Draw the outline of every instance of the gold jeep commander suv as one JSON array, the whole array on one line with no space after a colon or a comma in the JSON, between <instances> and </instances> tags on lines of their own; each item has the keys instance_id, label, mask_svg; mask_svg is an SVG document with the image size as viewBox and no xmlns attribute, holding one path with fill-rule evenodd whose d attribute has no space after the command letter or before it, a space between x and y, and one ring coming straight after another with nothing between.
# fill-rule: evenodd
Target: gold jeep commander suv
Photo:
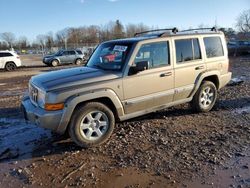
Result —
<instances>
[{"instance_id":1,"label":"gold jeep commander suv","mask_svg":"<svg viewBox=\"0 0 250 188\"><path fill-rule=\"evenodd\" d=\"M228 83L231 78L231 72L228 71L229 65L228 54L224 34L214 28L179 31L175 28L149 31L135 34L135 38L129 38L104 42L97 47L85 67L80 67L56 71L39 75L32 77L29 83L29 95L24 97L22 101L22 108L24 112L25 118L33 122L42 127L47 128L59 133L65 133L67 130L75 143L82 147L89 147L98 145L106 141L112 133L116 121L122 121L182 103L190 102L193 109L198 112L208 112L214 106L217 96L217 91Z\"/></svg>"}]
</instances>

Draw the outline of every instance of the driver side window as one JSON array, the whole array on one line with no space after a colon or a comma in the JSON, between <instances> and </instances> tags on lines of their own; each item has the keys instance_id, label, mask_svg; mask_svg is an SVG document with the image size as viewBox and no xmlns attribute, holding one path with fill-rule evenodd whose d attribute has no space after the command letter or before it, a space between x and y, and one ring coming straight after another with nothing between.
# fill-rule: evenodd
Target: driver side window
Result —
<instances>
[{"instance_id":1,"label":"driver side window","mask_svg":"<svg viewBox=\"0 0 250 188\"><path fill-rule=\"evenodd\" d=\"M144 61L148 61L149 63L149 69L152 68L156 68L158 67L170 65L169 54L169 43L164 41L165 42L158 42L146 44L142 45L139 50L134 61L135 65L138 62Z\"/></svg>"}]
</instances>

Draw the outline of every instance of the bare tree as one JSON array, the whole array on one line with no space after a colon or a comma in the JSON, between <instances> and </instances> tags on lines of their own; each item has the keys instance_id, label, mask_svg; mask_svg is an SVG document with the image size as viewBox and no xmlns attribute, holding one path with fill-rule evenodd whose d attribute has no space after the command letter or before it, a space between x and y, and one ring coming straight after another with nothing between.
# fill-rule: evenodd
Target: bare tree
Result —
<instances>
[{"instance_id":1,"label":"bare tree","mask_svg":"<svg viewBox=\"0 0 250 188\"><path fill-rule=\"evenodd\" d=\"M3 32L5 33L1 33L1 36L2 40L3 40L8 43L9 47L12 48L15 40L15 35L13 33L9 32Z\"/></svg>"},{"instance_id":2,"label":"bare tree","mask_svg":"<svg viewBox=\"0 0 250 188\"><path fill-rule=\"evenodd\" d=\"M67 43L69 36L69 28L64 28L66 29L61 30L56 33L56 38L57 42L59 45L60 46L64 46L65 49L67 49Z\"/></svg>"},{"instance_id":3,"label":"bare tree","mask_svg":"<svg viewBox=\"0 0 250 188\"><path fill-rule=\"evenodd\" d=\"M46 45L50 51L51 49L54 45L54 39L53 34L54 33L50 32L46 35L45 34L46 39L45 43L46 41Z\"/></svg>"},{"instance_id":4,"label":"bare tree","mask_svg":"<svg viewBox=\"0 0 250 188\"><path fill-rule=\"evenodd\" d=\"M19 37L18 41L16 43L17 47L18 45L19 50L24 49L26 49L28 46L28 40L26 36L23 36Z\"/></svg>"},{"instance_id":5,"label":"bare tree","mask_svg":"<svg viewBox=\"0 0 250 188\"><path fill-rule=\"evenodd\" d=\"M239 16L238 15L236 26L240 32L241 32L245 33L250 32L250 9L248 10L243 11Z\"/></svg>"},{"instance_id":6,"label":"bare tree","mask_svg":"<svg viewBox=\"0 0 250 188\"><path fill-rule=\"evenodd\" d=\"M150 28L142 23L138 24L130 24L126 25L126 36L129 37L133 37L135 33L136 33L149 30Z\"/></svg>"},{"instance_id":7,"label":"bare tree","mask_svg":"<svg viewBox=\"0 0 250 188\"><path fill-rule=\"evenodd\" d=\"M37 38L37 41L40 46L41 46L42 52L44 55L44 51L46 46L45 47L46 43L46 36L44 35L39 35L35 38Z\"/></svg>"}]
</instances>

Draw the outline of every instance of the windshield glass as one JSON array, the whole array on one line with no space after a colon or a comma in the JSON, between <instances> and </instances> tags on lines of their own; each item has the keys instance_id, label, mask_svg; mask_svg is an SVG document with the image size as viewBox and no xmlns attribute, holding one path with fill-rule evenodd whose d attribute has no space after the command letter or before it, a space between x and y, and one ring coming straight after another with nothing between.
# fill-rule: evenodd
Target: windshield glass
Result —
<instances>
[{"instance_id":1,"label":"windshield glass","mask_svg":"<svg viewBox=\"0 0 250 188\"><path fill-rule=\"evenodd\" d=\"M90 67L98 68L106 70L121 70L123 67L128 54L131 48L132 43L119 43L115 42L113 43L105 43L100 45L95 51L88 62L87 66Z\"/></svg>"},{"instance_id":2,"label":"windshield glass","mask_svg":"<svg viewBox=\"0 0 250 188\"><path fill-rule=\"evenodd\" d=\"M63 50L60 50L53 55L58 56L62 54L63 52Z\"/></svg>"}]
</instances>

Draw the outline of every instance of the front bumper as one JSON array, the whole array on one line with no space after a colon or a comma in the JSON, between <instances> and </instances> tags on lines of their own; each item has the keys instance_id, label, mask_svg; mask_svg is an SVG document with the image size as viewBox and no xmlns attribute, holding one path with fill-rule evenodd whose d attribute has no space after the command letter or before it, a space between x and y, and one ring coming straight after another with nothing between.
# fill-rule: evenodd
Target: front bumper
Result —
<instances>
[{"instance_id":1,"label":"front bumper","mask_svg":"<svg viewBox=\"0 0 250 188\"><path fill-rule=\"evenodd\" d=\"M51 59L45 59L44 57L43 62L43 63L48 65L49 64L51 63Z\"/></svg>"},{"instance_id":2,"label":"front bumper","mask_svg":"<svg viewBox=\"0 0 250 188\"><path fill-rule=\"evenodd\" d=\"M47 111L39 107L32 104L28 96L26 97L24 97L21 104L21 108L23 112L25 119L39 126L44 128L49 129L55 132L62 133L58 128L60 124L63 114L63 110L55 111Z\"/></svg>"}]
</instances>

